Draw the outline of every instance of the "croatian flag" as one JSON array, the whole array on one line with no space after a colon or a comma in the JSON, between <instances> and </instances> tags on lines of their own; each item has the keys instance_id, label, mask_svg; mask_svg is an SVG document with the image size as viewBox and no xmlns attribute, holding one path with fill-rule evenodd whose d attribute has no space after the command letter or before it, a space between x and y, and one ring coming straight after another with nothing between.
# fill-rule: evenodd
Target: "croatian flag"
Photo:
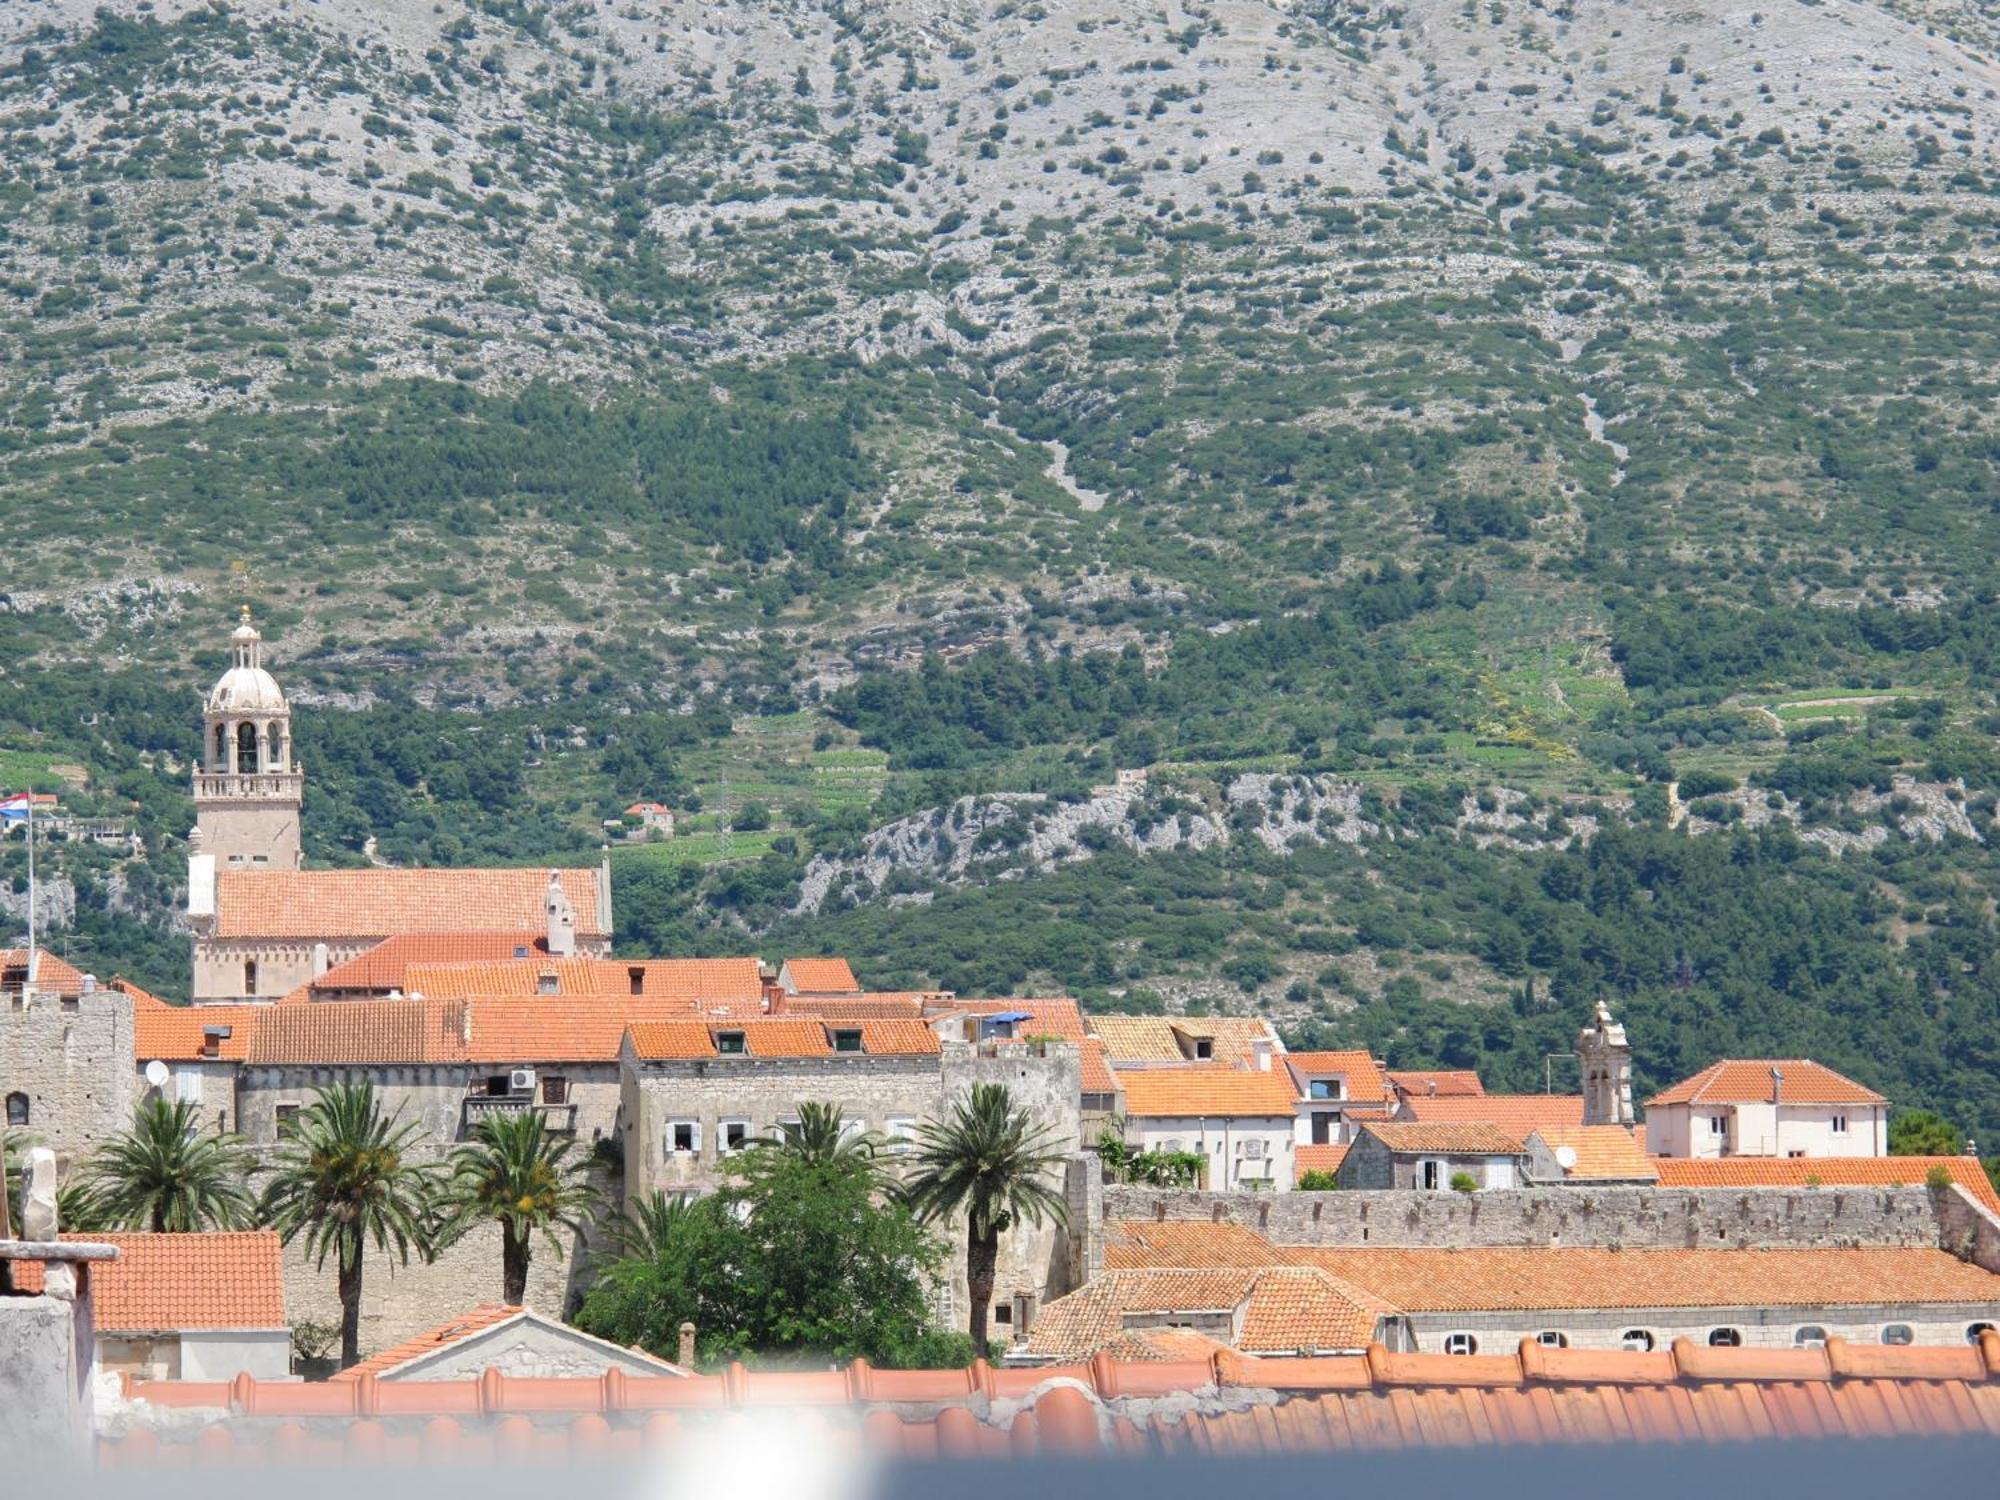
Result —
<instances>
[{"instance_id":1,"label":"croatian flag","mask_svg":"<svg viewBox=\"0 0 2000 1500\"><path fill-rule=\"evenodd\" d=\"M9 824L26 821L30 817L31 796L28 792L0 797L0 824Z\"/></svg>"}]
</instances>

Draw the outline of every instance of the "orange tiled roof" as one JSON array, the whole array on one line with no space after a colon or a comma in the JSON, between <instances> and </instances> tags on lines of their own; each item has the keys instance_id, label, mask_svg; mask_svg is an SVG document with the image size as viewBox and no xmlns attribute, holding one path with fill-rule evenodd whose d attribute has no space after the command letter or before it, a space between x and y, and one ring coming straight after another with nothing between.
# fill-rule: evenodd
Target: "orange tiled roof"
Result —
<instances>
[{"instance_id":1,"label":"orange tiled roof","mask_svg":"<svg viewBox=\"0 0 2000 1500\"><path fill-rule=\"evenodd\" d=\"M1403 1101L1396 1114L1398 1120L1428 1123L1477 1122L1495 1126L1520 1139L1539 1128L1574 1128L1582 1125L1584 1100L1581 1095L1533 1094L1483 1094L1470 1096L1413 1097Z\"/></svg>"},{"instance_id":2,"label":"orange tiled roof","mask_svg":"<svg viewBox=\"0 0 2000 1500\"><path fill-rule=\"evenodd\" d=\"M40 992L58 995L73 995L81 992L84 974L58 955L39 945L35 951L35 987ZM29 951L24 948L0 949L0 969L23 969L28 965Z\"/></svg>"},{"instance_id":3,"label":"orange tiled roof","mask_svg":"<svg viewBox=\"0 0 2000 1500\"><path fill-rule=\"evenodd\" d=\"M254 1031L245 1061L250 1065L346 1065L447 1063L467 1061L464 1004L387 1000L274 1006Z\"/></svg>"},{"instance_id":4,"label":"orange tiled roof","mask_svg":"<svg viewBox=\"0 0 2000 1500\"><path fill-rule=\"evenodd\" d=\"M575 997L501 996L466 1000L414 999L333 1002L264 1008L244 1060L252 1065L519 1064L616 1061L627 1027L673 1023L693 1013L688 1002L674 996L583 995Z\"/></svg>"},{"instance_id":5,"label":"orange tiled roof","mask_svg":"<svg viewBox=\"0 0 2000 1500\"><path fill-rule=\"evenodd\" d=\"M1456 1121L1437 1123L1400 1121L1370 1122L1361 1125L1362 1133L1372 1133L1395 1153L1426 1152L1473 1155L1520 1154L1524 1147L1519 1139L1495 1125L1481 1121Z\"/></svg>"},{"instance_id":6,"label":"orange tiled roof","mask_svg":"<svg viewBox=\"0 0 2000 1500\"><path fill-rule=\"evenodd\" d=\"M1086 1037L1080 1041L1080 1093L1094 1095L1111 1095L1116 1093L1120 1082L1108 1063L1102 1041L1094 1037Z\"/></svg>"},{"instance_id":7,"label":"orange tiled roof","mask_svg":"<svg viewBox=\"0 0 2000 1500\"><path fill-rule=\"evenodd\" d=\"M524 1310L521 1306L495 1303L481 1305L442 1324L378 1352L331 1377L335 1382L356 1380L365 1374L379 1375L424 1355L451 1345L520 1314Z\"/></svg>"},{"instance_id":8,"label":"orange tiled roof","mask_svg":"<svg viewBox=\"0 0 2000 1500\"><path fill-rule=\"evenodd\" d=\"M1248 1061L1254 1040L1269 1039L1276 1045L1275 1035L1267 1023L1257 1018L1232 1017L1138 1016L1095 1015L1084 1018L1090 1031L1104 1040L1108 1057L1114 1067L1124 1063L1179 1062L1189 1060L1189 1051L1182 1046L1182 1039L1204 1038L1211 1042L1215 1060Z\"/></svg>"},{"instance_id":9,"label":"orange tiled roof","mask_svg":"<svg viewBox=\"0 0 2000 1500\"><path fill-rule=\"evenodd\" d=\"M528 955L546 955L546 938L538 931L512 931L410 932L390 936L349 961L330 968L309 986L318 991L357 990L386 992L393 989L409 990L405 973L411 964L472 963L511 959L524 949Z\"/></svg>"},{"instance_id":10,"label":"orange tiled roof","mask_svg":"<svg viewBox=\"0 0 2000 1500\"><path fill-rule=\"evenodd\" d=\"M142 1003L135 998L134 1015L135 1060L142 1064L153 1060L189 1062L203 1060L205 1035L210 1027L228 1028L230 1035L219 1040L215 1058L240 1062L247 1057L251 1037L258 1024L273 1011L271 1006L257 1004L185 1006L170 1005L149 996Z\"/></svg>"},{"instance_id":11,"label":"orange tiled roof","mask_svg":"<svg viewBox=\"0 0 2000 1500\"><path fill-rule=\"evenodd\" d=\"M1474 1070L1390 1070L1387 1075L1389 1082L1399 1095L1407 1097L1440 1097L1477 1095L1485 1092L1482 1080Z\"/></svg>"},{"instance_id":12,"label":"orange tiled roof","mask_svg":"<svg viewBox=\"0 0 2000 1500\"><path fill-rule=\"evenodd\" d=\"M1199 1358L960 1370L731 1370L711 1377L630 1379L487 1377L384 1389L364 1380L333 1388L287 1381L127 1381L135 1413L161 1412L157 1428L134 1421L97 1451L107 1467L149 1470L170 1458L228 1470L267 1453L304 1465L405 1450L451 1463L603 1460L737 1427L745 1407L812 1411L811 1433L841 1423L874 1456L919 1459L1097 1454L1170 1460L1223 1455L1584 1444L1619 1453L1637 1444L1692 1444L1784 1439L2000 1437L2000 1334L1985 1332L1977 1343L1947 1348L1871 1347L1834 1339L1821 1349L1702 1348L1685 1339L1649 1353L1554 1350L1524 1342L1516 1355L1466 1357L1392 1353L1374 1344L1363 1355L1266 1359L1219 1351Z\"/></svg>"},{"instance_id":13,"label":"orange tiled roof","mask_svg":"<svg viewBox=\"0 0 2000 1500\"><path fill-rule=\"evenodd\" d=\"M553 958L543 953L535 957L472 963L412 963L407 967L405 987L409 992L440 999L554 994L564 996L631 996L636 972L640 997L675 997L691 1004L698 1002L762 1004L763 986L758 960L754 957L631 960L584 957Z\"/></svg>"},{"instance_id":14,"label":"orange tiled roof","mask_svg":"<svg viewBox=\"0 0 2000 1500\"><path fill-rule=\"evenodd\" d=\"M1657 1176L1655 1165L1627 1128L1616 1125L1579 1126L1572 1127L1547 1127L1532 1131L1554 1152L1566 1146L1575 1153L1576 1163L1564 1173L1570 1180L1654 1180Z\"/></svg>"},{"instance_id":15,"label":"orange tiled roof","mask_svg":"<svg viewBox=\"0 0 2000 1500\"><path fill-rule=\"evenodd\" d=\"M841 957L808 957L790 957L784 961L783 968L795 991L804 994L845 994L860 993L861 987L847 961Z\"/></svg>"},{"instance_id":16,"label":"orange tiled roof","mask_svg":"<svg viewBox=\"0 0 2000 1500\"><path fill-rule=\"evenodd\" d=\"M742 1032L745 1057L794 1058L837 1056L831 1033L852 1028L861 1032L861 1054L879 1056L936 1054L942 1049L939 1040L924 1022L911 1020L859 1020L849 1027L833 1022L783 1018L719 1022L706 1020L668 1021L632 1024L630 1032L635 1057L649 1061L667 1061L722 1056L716 1040L718 1032Z\"/></svg>"},{"instance_id":17,"label":"orange tiled roof","mask_svg":"<svg viewBox=\"0 0 2000 1500\"><path fill-rule=\"evenodd\" d=\"M997 1015L1012 1011L1028 1013L1031 1018L1022 1028L1023 1034L1056 1036L1071 1042L1081 1042L1087 1035L1084 1018L1076 1001L1067 997L962 999L948 996L926 1007L927 1017L934 1020L943 1015Z\"/></svg>"},{"instance_id":18,"label":"orange tiled roof","mask_svg":"<svg viewBox=\"0 0 2000 1500\"><path fill-rule=\"evenodd\" d=\"M1885 1104L1885 1097L1816 1062L1804 1059L1721 1060L1648 1100L1647 1107L1679 1104L1772 1102L1774 1085L1770 1070L1777 1068L1782 1074L1782 1099L1794 1104Z\"/></svg>"},{"instance_id":19,"label":"orange tiled roof","mask_svg":"<svg viewBox=\"0 0 2000 1500\"><path fill-rule=\"evenodd\" d=\"M1245 1352L1339 1352L1363 1349L1374 1338L1379 1318L1392 1311L1380 1300L1312 1267L1267 1266L1254 1269L1180 1269L1103 1272L1077 1291L1048 1303L1034 1324L1026 1346L1029 1354L1050 1359L1084 1359L1126 1332L1128 1319L1181 1313L1221 1313L1242 1319L1232 1345Z\"/></svg>"},{"instance_id":20,"label":"orange tiled roof","mask_svg":"<svg viewBox=\"0 0 2000 1500\"><path fill-rule=\"evenodd\" d=\"M1239 1268L1251 1269L1279 1262L1272 1244L1258 1233L1233 1222L1202 1219L1108 1220L1105 1226L1103 1261L1105 1270L1187 1267Z\"/></svg>"},{"instance_id":21,"label":"orange tiled roof","mask_svg":"<svg viewBox=\"0 0 2000 1500\"><path fill-rule=\"evenodd\" d=\"M544 930L549 871L545 868L461 869L224 870L217 874L216 936L315 939L386 937L409 932ZM597 908L598 870L581 868L560 871L561 886L573 910L579 936L602 938L609 935Z\"/></svg>"},{"instance_id":22,"label":"orange tiled roof","mask_svg":"<svg viewBox=\"0 0 2000 1500\"><path fill-rule=\"evenodd\" d=\"M1155 1068L1127 1070L1116 1075L1124 1094L1124 1114L1129 1118L1164 1117L1290 1117L1295 1113L1296 1090L1288 1074L1280 1068L1268 1071L1203 1068Z\"/></svg>"},{"instance_id":23,"label":"orange tiled roof","mask_svg":"<svg viewBox=\"0 0 2000 1500\"><path fill-rule=\"evenodd\" d=\"M1909 1156L1801 1158L1737 1157L1713 1159L1650 1158L1662 1188L1730 1188L1754 1186L1808 1187L1815 1184L1831 1188L1859 1186L1882 1187L1924 1185L1932 1169L1942 1168L1950 1178L1993 1213L2000 1217L2000 1197L1977 1158L1960 1155L1936 1157Z\"/></svg>"},{"instance_id":24,"label":"orange tiled roof","mask_svg":"<svg viewBox=\"0 0 2000 1500\"><path fill-rule=\"evenodd\" d=\"M792 1017L827 1020L890 1019L923 1019L924 998L915 992L828 997L780 995L773 1005L770 1014L777 1017Z\"/></svg>"},{"instance_id":25,"label":"orange tiled roof","mask_svg":"<svg viewBox=\"0 0 2000 1500\"><path fill-rule=\"evenodd\" d=\"M1306 1144L1297 1146L1295 1156L1295 1182L1309 1172L1337 1173L1349 1150L1347 1144Z\"/></svg>"},{"instance_id":26,"label":"orange tiled roof","mask_svg":"<svg viewBox=\"0 0 2000 1500\"><path fill-rule=\"evenodd\" d=\"M1345 1079L1347 1099L1363 1102L1385 1101L1393 1097L1386 1078L1373 1056L1362 1050L1339 1051L1287 1052L1281 1056L1301 1082L1301 1092L1305 1079L1338 1075Z\"/></svg>"},{"instance_id":27,"label":"orange tiled roof","mask_svg":"<svg viewBox=\"0 0 2000 1500\"><path fill-rule=\"evenodd\" d=\"M89 1272L95 1325L99 1333L134 1334L211 1330L284 1330L287 1326L284 1304L281 1245L275 1230L170 1234L138 1233L61 1234L63 1241L113 1244L120 1251L116 1260L93 1264ZM43 1264L20 1261L14 1268L16 1290L39 1293L43 1284Z\"/></svg>"}]
</instances>

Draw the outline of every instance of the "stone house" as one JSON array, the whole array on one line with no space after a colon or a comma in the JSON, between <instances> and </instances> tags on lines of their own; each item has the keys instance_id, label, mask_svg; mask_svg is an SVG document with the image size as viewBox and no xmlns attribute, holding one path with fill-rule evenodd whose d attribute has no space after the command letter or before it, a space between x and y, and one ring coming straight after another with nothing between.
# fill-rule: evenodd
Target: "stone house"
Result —
<instances>
[{"instance_id":1,"label":"stone house","mask_svg":"<svg viewBox=\"0 0 2000 1500\"><path fill-rule=\"evenodd\" d=\"M259 1021L273 1009L266 1005L173 1006L124 981L113 982L131 999L134 1016L134 1065L139 1100L158 1098L195 1105L202 1128L222 1132L239 1129L241 1121L236 1088L251 1036Z\"/></svg>"},{"instance_id":2,"label":"stone house","mask_svg":"<svg viewBox=\"0 0 2000 1500\"><path fill-rule=\"evenodd\" d=\"M643 801L635 803L625 808L623 816L626 821L638 823L637 831L641 836L670 838L674 835L676 827L675 815L669 807L656 801Z\"/></svg>"},{"instance_id":3,"label":"stone house","mask_svg":"<svg viewBox=\"0 0 2000 1500\"><path fill-rule=\"evenodd\" d=\"M1241 1188L1285 1193L1293 1189L1297 1095L1290 1073L1280 1068L1233 1070L1221 1068L1167 1067L1119 1071L1126 1147L1137 1152L1192 1152L1203 1158L1202 1185L1218 1190Z\"/></svg>"},{"instance_id":4,"label":"stone house","mask_svg":"<svg viewBox=\"0 0 2000 1500\"><path fill-rule=\"evenodd\" d=\"M1646 1101L1647 1149L1662 1157L1703 1158L1746 1156L1779 1157L1866 1157L1887 1155L1888 1100L1880 1094L1814 1061L1799 1059L1722 1060Z\"/></svg>"},{"instance_id":5,"label":"stone house","mask_svg":"<svg viewBox=\"0 0 2000 1500\"><path fill-rule=\"evenodd\" d=\"M0 993L0 1121L13 1130L29 1132L55 1152L62 1169L130 1124L138 1092L134 1067L134 1007L130 996L105 986L40 950L31 968L24 953L3 972L21 976Z\"/></svg>"},{"instance_id":6,"label":"stone house","mask_svg":"<svg viewBox=\"0 0 2000 1500\"><path fill-rule=\"evenodd\" d=\"M1449 1191L1455 1177L1468 1176L1478 1190L1516 1187L1524 1178L1528 1153L1522 1142L1489 1123L1469 1122L1431 1124L1400 1122L1365 1122L1350 1145L1337 1173L1341 1189L1412 1189L1428 1191Z\"/></svg>"}]
</instances>

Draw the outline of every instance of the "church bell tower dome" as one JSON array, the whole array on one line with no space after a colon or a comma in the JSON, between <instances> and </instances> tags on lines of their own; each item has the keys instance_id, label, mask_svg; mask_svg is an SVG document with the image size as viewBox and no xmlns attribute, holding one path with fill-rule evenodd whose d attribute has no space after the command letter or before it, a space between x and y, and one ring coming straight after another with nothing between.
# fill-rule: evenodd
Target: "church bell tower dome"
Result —
<instances>
[{"instance_id":1,"label":"church bell tower dome","mask_svg":"<svg viewBox=\"0 0 2000 1500\"><path fill-rule=\"evenodd\" d=\"M194 794L203 853L220 867L297 869L300 862L299 821L304 776L292 759L291 709L282 688L261 662L262 640L246 606L230 640L231 664L210 689L205 701L203 747L194 775Z\"/></svg>"},{"instance_id":2,"label":"church bell tower dome","mask_svg":"<svg viewBox=\"0 0 2000 1500\"><path fill-rule=\"evenodd\" d=\"M232 664L215 683L207 697L206 710L209 715L289 715L289 705L277 681L261 664L262 637L252 622L248 606L244 606L240 623L230 636Z\"/></svg>"}]
</instances>

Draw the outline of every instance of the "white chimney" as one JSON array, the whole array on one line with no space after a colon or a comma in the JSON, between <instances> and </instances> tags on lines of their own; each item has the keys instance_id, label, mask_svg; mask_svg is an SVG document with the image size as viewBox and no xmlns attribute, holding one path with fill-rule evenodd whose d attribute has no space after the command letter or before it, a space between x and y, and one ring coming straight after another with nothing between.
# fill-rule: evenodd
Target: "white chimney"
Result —
<instances>
[{"instance_id":1,"label":"white chimney","mask_svg":"<svg viewBox=\"0 0 2000 1500\"><path fill-rule=\"evenodd\" d=\"M547 947L551 956L566 957L575 955L575 916L561 884L560 871L552 869L545 901L545 909L547 920Z\"/></svg>"},{"instance_id":2,"label":"white chimney","mask_svg":"<svg viewBox=\"0 0 2000 1500\"><path fill-rule=\"evenodd\" d=\"M1770 1074L1772 1082L1772 1102L1774 1106L1782 1102L1782 1091L1783 1075L1781 1069L1775 1065L1770 1068Z\"/></svg>"},{"instance_id":3,"label":"white chimney","mask_svg":"<svg viewBox=\"0 0 2000 1500\"><path fill-rule=\"evenodd\" d=\"M1256 1071L1269 1072L1272 1068L1274 1047L1270 1038L1261 1036L1253 1039L1252 1050Z\"/></svg>"},{"instance_id":4,"label":"white chimney","mask_svg":"<svg viewBox=\"0 0 2000 1500\"><path fill-rule=\"evenodd\" d=\"M317 980L323 977L331 966L328 946L323 940L314 944L311 956L311 978Z\"/></svg>"}]
</instances>

